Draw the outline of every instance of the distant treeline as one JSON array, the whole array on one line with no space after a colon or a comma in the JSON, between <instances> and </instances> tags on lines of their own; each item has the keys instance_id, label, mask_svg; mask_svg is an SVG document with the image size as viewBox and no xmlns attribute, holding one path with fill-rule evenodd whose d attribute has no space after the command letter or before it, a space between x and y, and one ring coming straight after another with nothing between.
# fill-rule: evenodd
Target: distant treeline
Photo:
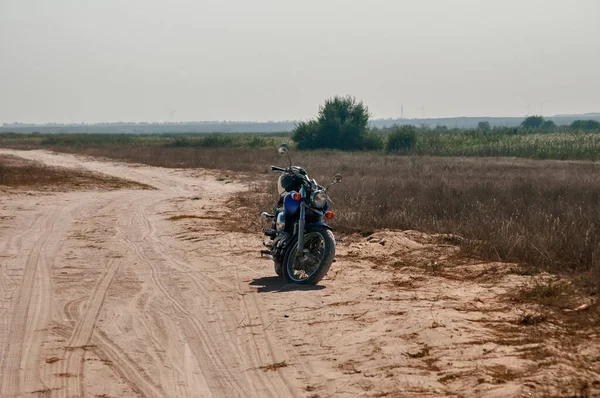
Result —
<instances>
[{"instance_id":1,"label":"distant treeline","mask_svg":"<svg viewBox=\"0 0 600 398\"><path fill-rule=\"evenodd\" d=\"M121 122L88 124L35 124L5 123L0 127L0 132L35 133L94 133L145 134L168 133L268 133L291 132L299 122L295 121L269 122L212 122L205 122L151 123ZM448 128L477 128L481 122L486 122L493 127L517 127L523 122L523 117L459 117L457 118L414 119L374 119L369 121L369 126L375 128L384 128L396 125L411 125L432 128L444 126ZM577 120L591 120L600 121L600 113L593 113L589 114L549 116L545 120L550 120L559 126L570 125Z\"/></svg>"},{"instance_id":2,"label":"distant treeline","mask_svg":"<svg viewBox=\"0 0 600 398\"><path fill-rule=\"evenodd\" d=\"M295 122L288 122L207 122L173 123L109 123L87 124L39 124L35 125L29 124L3 124L0 128L0 132L31 133L82 133L105 134L151 134L174 133L267 133L290 132L295 126Z\"/></svg>"}]
</instances>

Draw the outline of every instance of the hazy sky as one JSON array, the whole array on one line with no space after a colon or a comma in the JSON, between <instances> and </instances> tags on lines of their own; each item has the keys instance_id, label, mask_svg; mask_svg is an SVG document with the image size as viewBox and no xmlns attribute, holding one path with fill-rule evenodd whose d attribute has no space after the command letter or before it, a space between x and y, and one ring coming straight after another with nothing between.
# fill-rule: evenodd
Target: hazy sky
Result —
<instances>
[{"instance_id":1,"label":"hazy sky","mask_svg":"<svg viewBox=\"0 0 600 398\"><path fill-rule=\"evenodd\" d=\"M376 118L400 116L402 103L405 117L480 116L519 116L539 113L550 114L600 111L600 0L305 0L301 1L269 0L0 0L0 122L15 121L27 122L237 120L283 120L311 118L326 97L349 94L363 100Z\"/></svg>"}]
</instances>

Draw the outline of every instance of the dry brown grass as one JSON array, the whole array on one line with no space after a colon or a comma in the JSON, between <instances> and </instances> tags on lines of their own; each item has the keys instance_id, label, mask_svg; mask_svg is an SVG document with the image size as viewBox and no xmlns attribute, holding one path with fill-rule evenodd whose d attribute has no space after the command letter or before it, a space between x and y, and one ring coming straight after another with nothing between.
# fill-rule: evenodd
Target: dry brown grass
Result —
<instances>
[{"instance_id":1,"label":"dry brown grass","mask_svg":"<svg viewBox=\"0 0 600 398\"><path fill-rule=\"evenodd\" d=\"M214 220L218 220L222 219L220 217L210 216L189 215L175 215L177 216L172 216L167 219L174 221L189 219L197 219Z\"/></svg>"},{"instance_id":2,"label":"dry brown grass","mask_svg":"<svg viewBox=\"0 0 600 398\"><path fill-rule=\"evenodd\" d=\"M338 231L361 232L383 228L419 230L432 233L444 233L461 236L460 246L468 254L490 259L527 264L536 268L575 273L580 284L596 292L600 289L600 181L600 162L535 160L504 158L477 158L425 157L327 151L292 152L294 163L304 166L310 175L323 183L328 182L336 172L344 175L344 182L331 190L336 218L333 223ZM242 206L258 213L271 207L275 200L274 182L277 176L268 172L270 164L285 165L287 159L279 157L274 149L212 148L171 148L147 146L52 147L56 150L73 152L165 167L194 167L236 171L249 183L249 192L237 197ZM258 230L258 218L244 228Z\"/></svg>"},{"instance_id":3,"label":"dry brown grass","mask_svg":"<svg viewBox=\"0 0 600 398\"><path fill-rule=\"evenodd\" d=\"M257 369L260 369L266 372L267 371L274 371L284 367L287 367L288 365L286 361L282 361L282 362L275 363L261 366Z\"/></svg>"},{"instance_id":4,"label":"dry brown grass","mask_svg":"<svg viewBox=\"0 0 600 398\"><path fill-rule=\"evenodd\" d=\"M139 183L110 176L102 175L85 171L46 166L46 165L14 156L6 155L0 155L0 189L4 188L19 189L29 189L45 191L82 190L92 189L111 190L127 188L136 189L146 189L151 187Z\"/></svg>"}]
</instances>

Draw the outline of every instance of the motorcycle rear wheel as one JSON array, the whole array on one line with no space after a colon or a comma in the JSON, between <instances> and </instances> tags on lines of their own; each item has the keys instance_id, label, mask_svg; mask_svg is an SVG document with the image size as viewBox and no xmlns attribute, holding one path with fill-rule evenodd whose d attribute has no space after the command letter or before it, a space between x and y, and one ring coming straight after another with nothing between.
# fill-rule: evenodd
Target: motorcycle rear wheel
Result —
<instances>
[{"instance_id":1,"label":"motorcycle rear wheel","mask_svg":"<svg viewBox=\"0 0 600 398\"><path fill-rule=\"evenodd\" d=\"M320 227L306 231L304 235L304 247L306 254L302 256L298 256L298 243L296 238L287 251L283 263L283 275L288 283L315 285L327 274L333 261L335 254L335 240L333 234L329 229Z\"/></svg>"}]
</instances>

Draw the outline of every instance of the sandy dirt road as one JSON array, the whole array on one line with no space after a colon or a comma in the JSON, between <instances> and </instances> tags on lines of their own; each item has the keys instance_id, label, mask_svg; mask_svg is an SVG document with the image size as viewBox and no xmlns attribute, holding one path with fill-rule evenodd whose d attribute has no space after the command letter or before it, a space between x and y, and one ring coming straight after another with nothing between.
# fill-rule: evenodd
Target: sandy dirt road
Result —
<instances>
[{"instance_id":1,"label":"sandy dirt road","mask_svg":"<svg viewBox=\"0 0 600 398\"><path fill-rule=\"evenodd\" d=\"M341 396L541 396L550 392L569 392L582 386L592 392L600 389L598 336L593 334L576 339L563 339L560 324L521 325L516 321L532 307L507 303L503 295L527 281L525 277L510 273L508 264L450 263L456 247L416 232L381 231L367 238L349 237L338 248L338 260L321 286L306 289L284 284L274 276L271 263L259 257L260 236L222 229L223 219L239 217L239 213L224 206L226 198L244 187L208 171L163 169L46 152L0 150L6 153L66 168L86 169L147 184L157 189L52 193L20 192L0 197L0 396L105 397L314 397ZM472 278L450 277L468 273Z\"/></svg>"}]
</instances>

